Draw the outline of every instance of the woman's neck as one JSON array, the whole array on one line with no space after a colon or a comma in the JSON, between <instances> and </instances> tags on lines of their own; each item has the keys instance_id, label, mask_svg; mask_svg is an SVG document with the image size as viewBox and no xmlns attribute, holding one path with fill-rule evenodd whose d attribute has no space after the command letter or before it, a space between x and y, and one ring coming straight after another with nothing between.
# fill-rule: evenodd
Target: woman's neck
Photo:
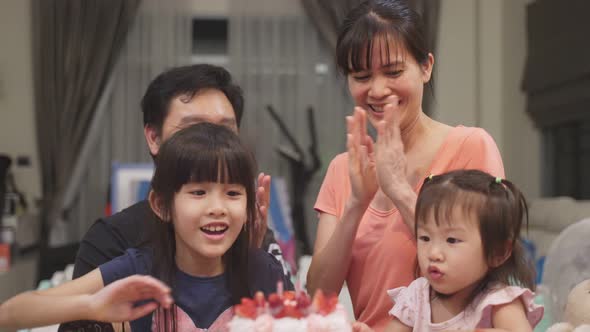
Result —
<instances>
[{"instance_id":1,"label":"woman's neck","mask_svg":"<svg viewBox=\"0 0 590 332\"><path fill-rule=\"evenodd\" d=\"M416 117L407 125L401 128L401 136L405 151L411 151L415 145L417 143L422 141L424 136L428 134L437 123L426 115L421 111L420 111Z\"/></svg>"},{"instance_id":2,"label":"woman's neck","mask_svg":"<svg viewBox=\"0 0 590 332\"><path fill-rule=\"evenodd\" d=\"M225 271L221 257L211 258L204 257L193 252L191 252L177 248L176 256L175 258L177 267L183 272L192 276L203 277L210 277L222 274Z\"/></svg>"}]
</instances>

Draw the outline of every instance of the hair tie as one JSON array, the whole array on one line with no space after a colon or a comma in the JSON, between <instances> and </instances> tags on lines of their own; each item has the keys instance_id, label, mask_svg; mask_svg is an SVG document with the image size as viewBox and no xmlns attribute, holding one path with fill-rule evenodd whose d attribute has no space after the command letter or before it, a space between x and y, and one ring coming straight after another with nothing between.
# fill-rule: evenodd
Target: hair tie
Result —
<instances>
[{"instance_id":1,"label":"hair tie","mask_svg":"<svg viewBox=\"0 0 590 332\"><path fill-rule=\"evenodd\" d=\"M502 183L502 178L498 177L495 178L495 183L500 184Z\"/></svg>"}]
</instances>

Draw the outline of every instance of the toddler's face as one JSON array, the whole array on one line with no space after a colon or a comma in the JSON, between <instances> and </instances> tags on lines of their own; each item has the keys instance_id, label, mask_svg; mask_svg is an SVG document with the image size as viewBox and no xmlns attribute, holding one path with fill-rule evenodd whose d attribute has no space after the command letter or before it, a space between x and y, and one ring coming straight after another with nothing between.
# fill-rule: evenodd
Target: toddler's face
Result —
<instances>
[{"instance_id":1,"label":"toddler's face","mask_svg":"<svg viewBox=\"0 0 590 332\"><path fill-rule=\"evenodd\" d=\"M439 220L438 226L433 213L429 213L427 220L418 221L417 242L418 261L422 275L428 279L432 287L436 292L447 295L461 294L466 296L470 295L472 290L488 271L488 266L484 254L483 246L476 216L465 212L460 208L453 208L449 214L450 220Z\"/></svg>"}]
</instances>

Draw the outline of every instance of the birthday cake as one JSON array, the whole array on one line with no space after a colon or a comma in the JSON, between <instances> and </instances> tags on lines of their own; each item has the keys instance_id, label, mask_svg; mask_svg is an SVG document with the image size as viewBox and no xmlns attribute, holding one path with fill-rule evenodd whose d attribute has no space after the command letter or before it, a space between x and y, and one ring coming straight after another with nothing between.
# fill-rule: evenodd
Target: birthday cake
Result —
<instances>
[{"instance_id":1,"label":"birthday cake","mask_svg":"<svg viewBox=\"0 0 590 332\"><path fill-rule=\"evenodd\" d=\"M257 292L253 299L243 298L240 303L234 307L234 317L229 323L229 332L282 332L301 331L324 332L348 332L352 330L345 310L338 302L337 296L325 296L322 291L318 289L312 301L306 293L302 292L285 291L280 294L273 293L266 299L262 292Z\"/></svg>"}]
</instances>

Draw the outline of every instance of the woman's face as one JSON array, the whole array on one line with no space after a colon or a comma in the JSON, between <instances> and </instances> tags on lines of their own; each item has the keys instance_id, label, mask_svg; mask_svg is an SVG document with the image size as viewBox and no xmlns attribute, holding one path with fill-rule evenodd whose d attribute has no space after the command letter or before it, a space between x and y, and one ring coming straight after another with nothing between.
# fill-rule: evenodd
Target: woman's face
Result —
<instances>
[{"instance_id":1,"label":"woman's face","mask_svg":"<svg viewBox=\"0 0 590 332\"><path fill-rule=\"evenodd\" d=\"M356 104L366 110L369 120L373 126L384 117L383 110L385 105L389 103L397 105L396 109L401 113L401 129L409 125L422 112L421 108L424 84L430 80L434 59L430 53L428 59L425 64L419 64L403 45L397 45L393 39L375 38L372 45L370 68L356 72L348 73L348 82L349 90Z\"/></svg>"}]
</instances>

